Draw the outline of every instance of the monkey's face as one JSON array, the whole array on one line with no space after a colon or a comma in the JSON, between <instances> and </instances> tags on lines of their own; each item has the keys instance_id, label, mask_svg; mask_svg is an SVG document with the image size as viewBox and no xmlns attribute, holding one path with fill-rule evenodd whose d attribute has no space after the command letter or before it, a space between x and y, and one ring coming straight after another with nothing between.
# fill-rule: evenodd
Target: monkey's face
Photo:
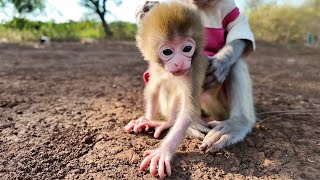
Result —
<instances>
[{"instance_id":1,"label":"monkey's face","mask_svg":"<svg viewBox=\"0 0 320 180\"><path fill-rule=\"evenodd\" d=\"M188 37L186 38L174 38L173 40L169 41L165 41L161 43L158 49L158 54L161 60L163 61L165 69L169 72L176 76L180 76L186 73L190 69L192 57L195 51L196 47L195 42L192 38Z\"/></svg>"}]
</instances>

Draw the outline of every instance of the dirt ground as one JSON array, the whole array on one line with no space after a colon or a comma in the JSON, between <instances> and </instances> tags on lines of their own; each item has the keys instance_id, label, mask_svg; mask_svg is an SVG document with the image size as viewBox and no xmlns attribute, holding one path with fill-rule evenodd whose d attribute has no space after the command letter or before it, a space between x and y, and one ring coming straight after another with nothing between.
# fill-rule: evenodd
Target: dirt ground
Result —
<instances>
[{"instance_id":1,"label":"dirt ground","mask_svg":"<svg viewBox=\"0 0 320 180\"><path fill-rule=\"evenodd\" d=\"M158 147L161 140L155 139L149 134L136 135L124 133L123 127L131 120L140 117L143 113L143 93L144 83L141 76L146 68L146 63L142 60L133 42L111 42L92 45L82 45L78 43L58 43L46 48L36 48L31 45L0 44L0 179L153 179L151 174L139 170L143 151ZM201 140L189 138L185 139L172 163L173 170L171 179L320 179L320 51L315 49L273 46L260 43L256 52L247 59L252 77L258 121L253 131L244 141L215 154L205 154L198 150Z\"/></svg>"}]
</instances>

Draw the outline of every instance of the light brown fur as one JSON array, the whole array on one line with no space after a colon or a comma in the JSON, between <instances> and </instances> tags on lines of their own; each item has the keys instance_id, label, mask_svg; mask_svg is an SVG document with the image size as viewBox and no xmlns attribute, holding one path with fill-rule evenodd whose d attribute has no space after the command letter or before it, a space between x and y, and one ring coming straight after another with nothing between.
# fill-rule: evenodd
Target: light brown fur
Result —
<instances>
[{"instance_id":1,"label":"light brown fur","mask_svg":"<svg viewBox=\"0 0 320 180\"><path fill-rule=\"evenodd\" d=\"M191 98L190 105L186 105L187 108L191 108L191 111L195 111L198 115L199 111L194 109L200 109L199 98L203 81L208 63L205 56L201 54L203 47L203 27L202 27L199 15L194 11L190 10L180 3L171 3L165 4L165 3L160 6L155 6L151 15L146 16L143 20L139 28L137 35L137 45L141 51L146 60L149 61L150 73L151 71L150 81L145 90L145 96L148 97L148 92L160 86L165 86L166 92L172 96L181 95L185 91L189 91L188 94L193 96ZM166 40L170 40L176 37L186 37L188 36L192 37L197 43L196 50L192 62L192 70L182 77L176 77L169 74L162 66L162 64L156 52L161 41ZM170 12L166 9L172 9L175 13ZM162 104L159 106L167 106L168 101L167 104ZM164 116L168 116L167 114L163 114Z\"/></svg>"}]
</instances>

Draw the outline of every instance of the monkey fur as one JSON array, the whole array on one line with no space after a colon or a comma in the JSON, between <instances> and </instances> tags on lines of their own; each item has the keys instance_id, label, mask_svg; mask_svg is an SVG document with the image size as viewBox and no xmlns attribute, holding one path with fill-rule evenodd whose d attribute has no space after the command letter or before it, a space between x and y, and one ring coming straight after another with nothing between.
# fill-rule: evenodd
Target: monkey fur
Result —
<instances>
[{"instance_id":1,"label":"monkey fur","mask_svg":"<svg viewBox=\"0 0 320 180\"><path fill-rule=\"evenodd\" d=\"M201 23L200 18L195 9L180 3L175 3L162 3L154 7L142 20L136 35L137 45L145 59L149 62L150 80L146 86L144 94L146 102L146 112L145 116L128 124L125 131L129 132L132 130L139 133L142 128L146 130L152 126L162 130L172 127L158 149L144 152L145 158L140 167L143 171L151 161L158 161L156 164L150 163L150 173L156 176L157 172L156 168L158 163L160 165L158 170L160 178L171 175L170 161L180 143L183 139L190 125L193 121L200 122L200 95L202 91L202 86L208 64L206 56L202 54L204 46L204 40L203 27ZM172 70L166 66L174 61L178 62L183 58L183 53L188 53L191 47L194 48L192 52L194 52L190 58L191 64L187 70L178 71ZM155 125L154 116L159 108L162 115L167 118L167 122ZM176 60L174 56L169 62L160 58L164 55L160 53L169 54L173 51L178 57ZM159 53L163 45L168 47ZM185 44L181 49L181 56L178 47ZM158 134L154 136L158 138ZM184 64L187 64L188 59Z\"/></svg>"},{"instance_id":2,"label":"monkey fur","mask_svg":"<svg viewBox=\"0 0 320 180\"><path fill-rule=\"evenodd\" d=\"M146 115L137 120L131 121L125 128L128 133L132 131L138 133L144 130L149 132L149 128L155 128L154 136L157 138L163 130L172 127L159 148L155 150L146 151L144 155L146 156L140 167L143 171L150 162L150 171L152 175L157 175L157 164L159 164L158 173L160 177L170 176L171 172L170 161L176 149L188 130L189 135L204 139L199 149L208 152L213 152L240 141L249 133L255 122L255 115L253 105L252 89L248 69L246 64L241 57L244 50L245 44L245 40L236 40L226 45L215 55L214 60L208 61L206 56L202 55L203 47L203 31L197 11L191 6L184 5L176 3L162 3L153 6L152 10L147 12L147 15L142 15L143 19L140 22L137 37L137 44L145 59L149 62L150 80L145 89L146 107ZM192 63L191 70L179 77L169 73L165 67L165 62L159 56L159 45L165 41L173 41L177 38L185 38L186 35L193 38L196 45L196 49L192 57ZM208 63L216 63L215 66L221 66L222 71L213 80L209 80L209 85L205 89L201 89L204 82L204 78ZM154 114L159 110L169 120L165 122L154 121ZM180 10L185 8L191 10L192 17ZM175 7L171 9L167 6L175 4ZM200 119L200 106L203 113ZM188 25L192 31L186 31ZM214 72L214 68L208 71ZM221 82L217 81L219 77ZM189 23L181 23L186 21Z\"/></svg>"}]
</instances>

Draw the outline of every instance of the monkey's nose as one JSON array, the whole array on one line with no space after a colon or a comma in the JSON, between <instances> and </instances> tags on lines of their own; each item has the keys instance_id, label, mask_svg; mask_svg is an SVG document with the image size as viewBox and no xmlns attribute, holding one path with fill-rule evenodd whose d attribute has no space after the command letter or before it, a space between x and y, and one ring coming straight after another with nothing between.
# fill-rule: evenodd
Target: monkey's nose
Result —
<instances>
[{"instance_id":1,"label":"monkey's nose","mask_svg":"<svg viewBox=\"0 0 320 180\"><path fill-rule=\"evenodd\" d=\"M175 65L175 67L178 67L179 66L176 62Z\"/></svg>"}]
</instances>

